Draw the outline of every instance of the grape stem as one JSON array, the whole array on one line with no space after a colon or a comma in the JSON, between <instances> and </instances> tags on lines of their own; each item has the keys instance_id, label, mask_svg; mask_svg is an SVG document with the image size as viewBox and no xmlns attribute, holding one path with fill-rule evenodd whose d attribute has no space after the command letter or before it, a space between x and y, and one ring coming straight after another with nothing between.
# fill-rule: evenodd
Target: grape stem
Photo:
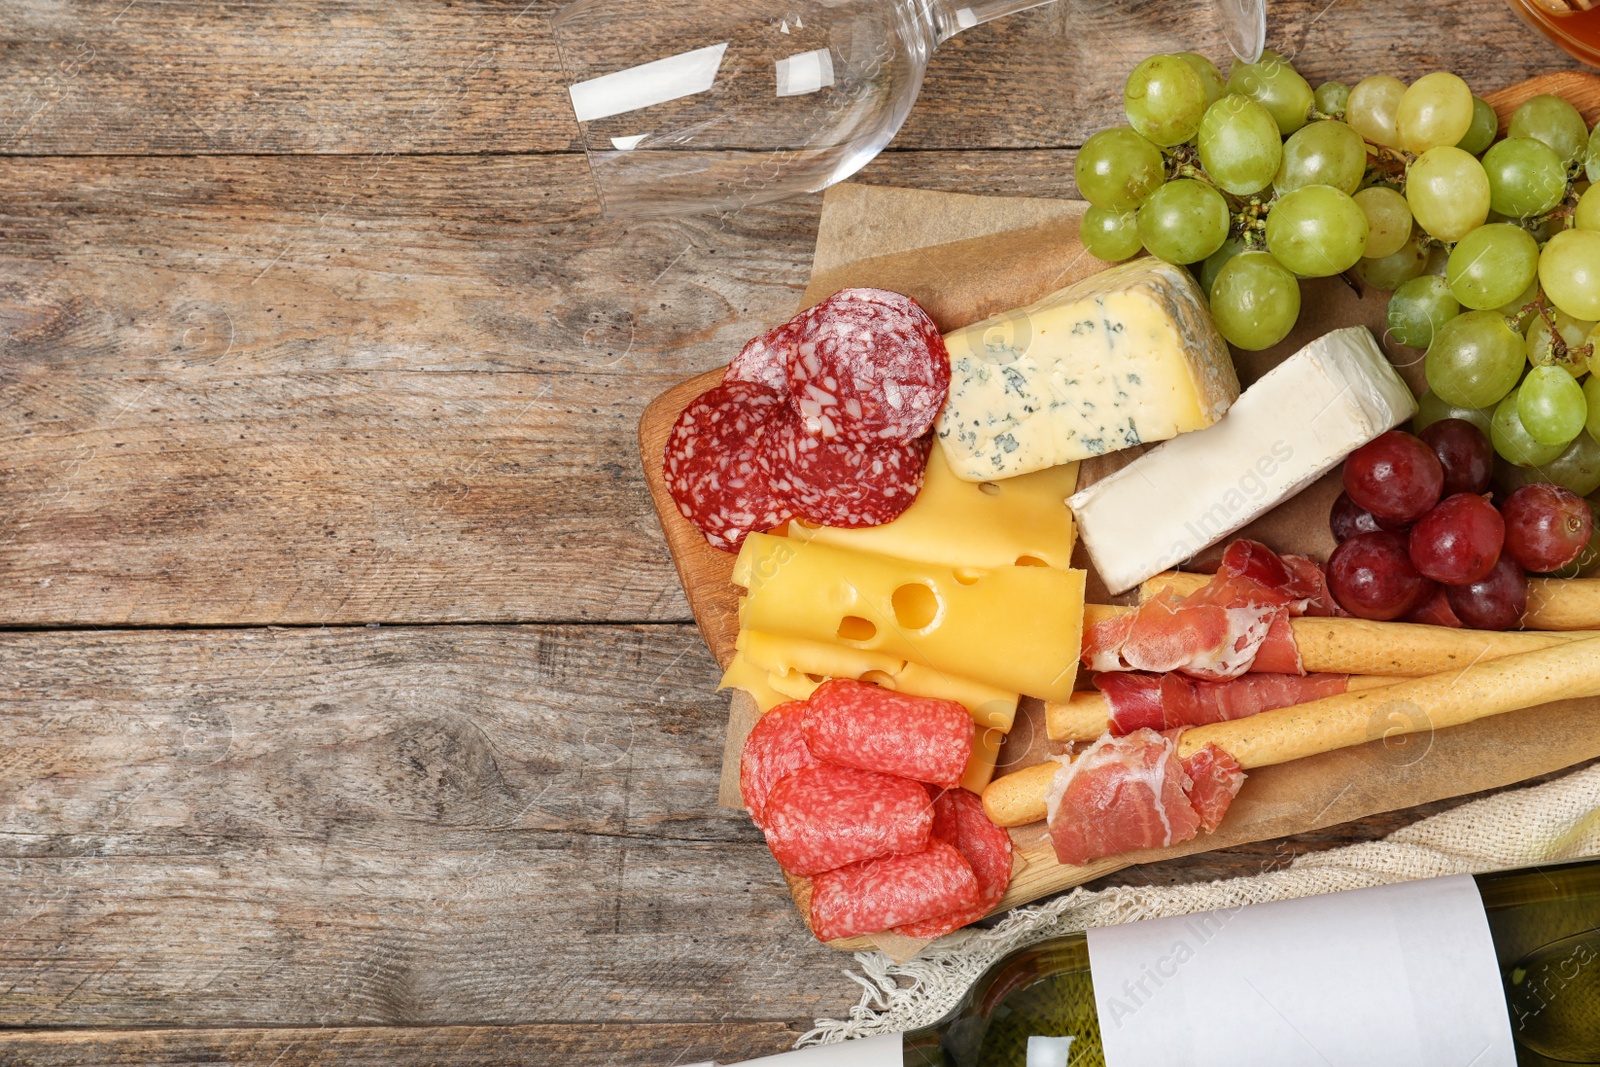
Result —
<instances>
[{"instance_id":1,"label":"grape stem","mask_svg":"<svg viewBox=\"0 0 1600 1067\"><path fill-rule=\"evenodd\" d=\"M1536 311L1550 335L1551 365L1566 367L1585 366L1593 354L1593 344L1575 347L1569 346L1559 331L1554 316L1541 291L1532 302L1521 309L1518 316L1519 332L1521 319L1529 310Z\"/></svg>"}]
</instances>

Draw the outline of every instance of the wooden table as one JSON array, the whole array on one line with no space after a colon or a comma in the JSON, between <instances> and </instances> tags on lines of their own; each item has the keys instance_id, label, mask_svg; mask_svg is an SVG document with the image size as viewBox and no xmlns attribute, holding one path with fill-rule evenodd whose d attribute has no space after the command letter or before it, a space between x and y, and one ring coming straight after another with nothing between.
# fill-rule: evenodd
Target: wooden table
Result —
<instances>
[{"instance_id":1,"label":"wooden table","mask_svg":"<svg viewBox=\"0 0 1600 1067\"><path fill-rule=\"evenodd\" d=\"M667 558L635 457L634 426L645 402L672 382L726 361L746 336L789 314L807 277L820 197L724 216L629 224L599 220L557 73L546 0L389 3L0 0L0 627L0 1063L662 1064L741 1059L785 1049L814 1016L844 1013L860 991L839 973L850 960L809 941L757 832L714 805L726 705ZM906 130L861 180L998 194L1073 196L1073 146L1117 117L1121 77L1144 54L1187 47L1222 54L1206 0L1066 1L963 34L940 52ZM1570 63L1494 3L1275 0L1272 37L1313 80L1453 69L1486 90ZM1127 871L1108 882L1177 882L1254 872L1302 851L1378 836L1427 813L1418 809L1311 836Z\"/></svg>"}]
</instances>

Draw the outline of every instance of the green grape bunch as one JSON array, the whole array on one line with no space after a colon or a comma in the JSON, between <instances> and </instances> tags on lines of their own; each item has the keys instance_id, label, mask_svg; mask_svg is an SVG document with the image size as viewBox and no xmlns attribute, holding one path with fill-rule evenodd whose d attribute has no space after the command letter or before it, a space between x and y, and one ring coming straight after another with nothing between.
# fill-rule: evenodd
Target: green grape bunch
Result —
<instances>
[{"instance_id":1,"label":"green grape bunch","mask_svg":"<svg viewBox=\"0 0 1600 1067\"><path fill-rule=\"evenodd\" d=\"M1470 414L1489 433L1504 460L1560 482L1559 471L1596 467L1560 457L1600 457L1600 344L1600 133L1571 102L1554 95L1535 96L1514 109L1502 138L1498 113L1456 74L1435 71L1410 84L1385 74L1312 86L1282 54L1269 50L1255 63L1236 63L1225 77L1209 59L1192 52L1147 57L1130 73L1123 90L1127 125L1095 133L1080 150L1076 177L1090 208L1080 229L1085 249L1102 260L1121 261L1145 252L1194 270L1220 331L1237 349L1262 350L1284 341L1300 318L1302 279L1345 275L1359 288L1388 292L1387 339L1420 351L1430 390L1423 406Z\"/></svg>"}]
</instances>

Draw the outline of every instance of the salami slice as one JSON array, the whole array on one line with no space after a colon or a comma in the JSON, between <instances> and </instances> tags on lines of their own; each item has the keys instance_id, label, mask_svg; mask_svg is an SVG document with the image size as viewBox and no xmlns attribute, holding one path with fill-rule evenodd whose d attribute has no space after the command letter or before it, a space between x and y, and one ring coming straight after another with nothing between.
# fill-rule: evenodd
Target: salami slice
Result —
<instances>
[{"instance_id":1,"label":"salami slice","mask_svg":"<svg viewBox=\"0 0 1600 1067\"><path fill-rule=\"evenodd\" d=\"M681 514L692 523L715 548L735 551L748 533L773 529L792 515L780 494L775 493L759 457L767 419L784 409L784 398L774 390L755 382L727 381L699 396L681 413L670 434L665 448L664 463L666 485Z\"/></svg>"},{"instance_id":2,"label":"salami slice","mask_svg":"<svg viewBox=\"0 0 1600 1067\"><path fill-rule=\"evenodd\" d=\"M782 325L748 342L725 370L723 381L744 381L762 384L784 396L788 394L787 363L788 352L794 345L795 328L793 322Z\"/></svg>"},{"instance_id":3,"label":"salami slice","mask_svg":"<svg viewBox=\"0 0 1600 1067\"><path fill-rule=\"evenodd\" d=\"M814 879L810 911L812 931L821 942L874 933L970 908L979 895L978 880L958 850L947 842L933 841L926 850L913 854L871 860L821 874Z\"/></svg>"},{"instance_id":4,"label":"salami slice","mask_svg":"<svg viewBox=\"0 0 1600 1067\"><path fill-rule=\"evenodd\" d=\"M922 940L933 940L984 917L1000 902L1010 882L1013 865L1013 846L1009 834L990 820L983 809L981 799L974 793L960 788L943 791L935 802L933 836L956 847L973 871L979 887L978 899L970 908L914 923L897 926L897 933Z\"/></svg>"},{"instance_id":5,"label":"salami slice","mask_svg":"<svg viewBox=\"0 0 1600 1067\"><path fill-rule=\"evenodd\" d=\"M950 788L959 783L971 758L975 727L969 711L956 702L904 695L869 683L837 678L823 683L808 699L801 729L809 750L819 759L861 769L891 774Z\"/></svg>"},{"instance_id":6,"label":"salami slice","mask_svg":"<svg viewBox=\"0 0 1600 1067\"><path fill-rule=\"evenodd\" d=\"M810 435L866 444L908 444L927 433L947 398L950 376L948 352L937 327L915 299L879 289L844 289L794 319L796 330L786 363L790 398Z\"/></svg>"},{"instance_id":7,"label":"salami slice","mask_svg":"<svg viewBox=\"0 0 1600 1067\"><path fill-rule=\"evenodd\" d=\"M741 797L752 819L759 828L764 824L763 815L767 799L773 787L787 775L817 762L804 740L801 728L806 708L805 703L796 701L776 706L764 714L748 735L742 751L740 769Z\"/></svg>"},{"instance_id":8,"label":"salami slice","mask_svg":"<svg viewBox=\"0 0 1600 1067\"><path fill-rule=\"evenodd\" d=\"M882 525L898 517L914 502L921 486L931 438L923 438L908 444L865 445L830 441L807 434L797 418L786 416L769 424L757 457L773 491L786 500L791 512L818 524L841 528L858 528Z\"/></svg>"},{"instance_id":9,"label":"salami slice","mask_svg":"<svg viewBox=\"0 0 1600 1067\"><path fill-rule=\"evenodd\" d=\"M783 870L794 875L809 876L857 862L885 856L918 852L926 847L932 825L932 807L922 786L907 779L819 762L784 777L769 793L764 810L766 842Z\"/></svg>"}]
</instances>

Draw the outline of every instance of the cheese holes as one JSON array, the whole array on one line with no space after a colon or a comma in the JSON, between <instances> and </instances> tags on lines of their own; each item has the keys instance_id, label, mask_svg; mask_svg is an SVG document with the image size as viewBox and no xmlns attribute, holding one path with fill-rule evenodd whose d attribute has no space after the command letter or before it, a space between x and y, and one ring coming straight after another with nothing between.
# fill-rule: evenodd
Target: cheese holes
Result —
<instances>
[{"instance_id":1,"label":"cheese holes","mask_svg":"<svg viewBox=\"0 0 1600 1067\"><path fill-rule=\"evenodd\" d=\"M837 637L841 640L849 642L866 642L871 640L876 636L877 628L870 620L856 616L845 616L840 622L837 632Z\"/></svg>"},{"instance_id":2,"label":"cheese holes","mask_svg":"<svg viewBox=\"0 0 1600 1067\"><path fill-rule=\"evenodd\" d=\"M1001 494L1001 487L992 482L981 482L978 487L980 492L988 496L997 497Z\"/></svg>"},{"instance_id":3,"label":"cheese holes","mask_svg":"<svg viewBox=\"0 0 1600 1067\"><path fill-rule=\"evenodd\" d=\"M909 583L896 588L891 598L891 605L894 616L899 625L909 630L924 630L939 616L941 605L934 591L926 585L919 583Z\"/></svg>"},{"instance_id":4,"label":"cheese holes","mask_svg":"<svg viewBox=\"0 0 1600 1067\"><path fill-rule=\"evenodd\" d=\"M981 571L968 568L958 568L953 571L956 581L960 584L966 586L976 585L982 575Z\"/></svg>"},{"instance_id":5,"label":"cheese holes","mask_svg":"<svg viewBox=\"0 0 1600 1067\"><path fill-rule=\"evenodd\" d=\"M896 689L894 677L886 672L878 670L869 670L861 675L860 681L872 684L891 690Z\"/></svg>"},{"instance_id":6,"label":"cheese holes","mask_svg":"<svg viewBox=\"0 0 1600 1067\"><path fill-rule=\"evenodd\" d=\"M1040 567L1045 567L1049 565L1046 562L1036 557L1029 555L1023 555L1018 557L1015 561L1015 566Z\"/></svg>"}]
</instances>

